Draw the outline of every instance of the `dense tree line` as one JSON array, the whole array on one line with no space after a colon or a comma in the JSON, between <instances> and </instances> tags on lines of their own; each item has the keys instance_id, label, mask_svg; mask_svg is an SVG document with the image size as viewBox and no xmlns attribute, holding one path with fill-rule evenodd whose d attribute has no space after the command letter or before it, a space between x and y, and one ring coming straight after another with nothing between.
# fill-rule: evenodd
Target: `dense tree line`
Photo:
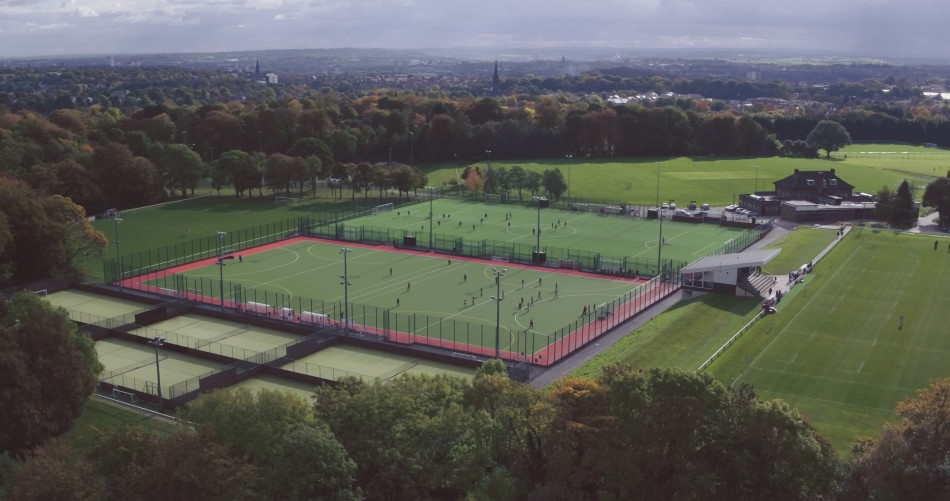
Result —
<instances>
[{"instance_id":1,"label":"dense tree line","mask_svg":"<svg viewBox=\"0 0 950 501\"><path fill-rule=\"evenodd\" d=\"M312 403L291 393L239 390L220 391L199 397L180 416L195 425L181 425L170 436L131 427L104 432L90 450L78 451L57 440L33 450L23 462L0 458L0 485L10 499L394 499L855 499L940 499L950 487L944 466L950 438L945 428L950 409L950 381L940 380L896 407L903 424L885 426L879 439L858 439L845 462L838 459L828 442L795 410L780 401L762 401L747 384L726 388L707 375L665 370L636 371L624 366L610 366L598 380L567 378L545 393L508 379L500 362L487 362L471 382L459 378L403 375L388 382L369 383L353 377L316 389Z\"/></svg>"}]
</instances>

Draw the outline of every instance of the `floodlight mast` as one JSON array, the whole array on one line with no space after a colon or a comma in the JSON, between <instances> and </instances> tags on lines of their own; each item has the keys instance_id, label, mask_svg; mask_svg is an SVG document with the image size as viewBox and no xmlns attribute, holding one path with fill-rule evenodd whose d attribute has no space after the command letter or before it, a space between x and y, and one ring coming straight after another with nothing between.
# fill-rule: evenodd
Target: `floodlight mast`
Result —
<instances>
[{"instance_id":1,"label":"floodlight mast","mask_svg":"<svg viewBox=\"0 0 950 501\"><path fill-rule=\"evenodd\" d=\"M225 308L225 298L223 276L223 269L225 265L224 261L230 259L234 259L234 255L223 256L223 241L227 234L226 232L217 231L218 243L218 258L217 263L219 266L219 274L220 280L219 284L220 292L220 305L223 312Z\"/></svg>"},{"instance_id":2,"label":"floodlight mast","mask_svg":"<svg viewBox=\"0 0 950 501\"><path fill-rule=\"evenodd\" d=\"M351 284L348 282L347 255L353 250L349 248L344 247L340 249L339 253L343 255L344 261L344 273L341 277L343 280L342 285L344 285L344 332L348 333L349 318L348 309L348 286Z\"/></svg>"},{"instance_id":3,"label":"floodlight mast","mask_svg":"<svg viewBox=\"0 0 950 501\"><path fill-rule=\"evenodd\" d=\"M156 364L157 380L157 384L159 407L163 409L163 401L161 381L160 377L159 354L159 348L164 346L164 341L161 337L156 337L148 341L148 344L153 345L155 350Z\"/></svg>"},{"instance_id":4,"label":"floodlight mast","mask_svg":"<svg viewBox=\"0 0 950 501\"><path fill-rule=\"evenodd\" d=\"M118 216L117 212L113 217L114 218L115 232L116 258L118 277L118 281L120 292L123 288L123 277L122 262L120 250L119 229L119 224L123 221Z\"/></svg>"},{"instance_id":5,"label":"floodlight mast","mask_svg":"<svg viewBox=\"0 0 950 501\"><path fill-rule=\"evenodd\" d=\"M434 221L433 202L434 193L436 188L432 186L426 186L425 190L427 190L429 194L430 208L429 219L430 223L429 240L429 248L430 252L434 252L433 243L433 225Z\"/></svg>"},{"instance_id":6,"label":"floodlight mast","mask_svg":"<svg viewBox=\"0 0 950 501\"><path fill-rule=\"evenodd\" d=\"M496 296L491 297L496 303L495 355L495 358L501 359L500 354L500 303L502 299L500 288L500 281L502 276L507 272L506 268L499 270L495 268L492 268L492 272L495 278L496 286Z\"/></svg>"}]
</instances>

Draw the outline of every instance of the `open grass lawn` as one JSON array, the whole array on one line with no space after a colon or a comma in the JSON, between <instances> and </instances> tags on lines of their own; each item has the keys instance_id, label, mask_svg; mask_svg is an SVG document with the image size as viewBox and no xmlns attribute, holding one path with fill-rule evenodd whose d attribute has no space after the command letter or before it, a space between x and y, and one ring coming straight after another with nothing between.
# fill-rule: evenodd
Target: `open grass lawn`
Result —
<instances>
[{"instance_id":1,"label":"open grass lawn","mask_svg":"<svg viewBox=\"0 0 950 501\"><path fill-rule=\"evenodd\" d=\"M743 299L717 295L705 295L678 304L670 310L654 318L641 327L631 332L611 347L570 373L572 377L599 377L604 366L614 363L622 363L637 368L647 369L656 367L677 368L687 371L694 371L735 333L759 312L760 302L754 299Z\"/></svg>"},{"instance_id":2,"label":"open grass lawn","mask_svg":"<svg viewBox=\"0 0 950 501\"><path fill-rule=\"evenodd\" d=\"M763 272L767 274L783 275L795 270L812 260L820 252L833 242L837 234L835 230L801 226L785 235L782 239L766 246L770 249L779 248L783 251L763 267Z\"/></svg>"},{"instance_id":3,"label":"open grass lawn","mask_svg":"<svg viewBox=\"0 0 950 501\"><path fill-rule=\"evenodd\" d=\"M836 174L855 187L856 192L876 193L885 185L895 189L905 177L920 188L916 196L921 197L923 187L935 177L946 175L950 160L950 151L899 144L854 144L832 154L830 159L800 159L776 157L681 157L673 158L565 159L534 161L518 161L492 160L491 166L509 168L516 164L527 170L542 172L549 169L559 168L570 187L570 195L574 197L623 201L636 204L655 204L657 200L657 174L659 161L659 201L674 199L681 206L690 200L722 206L738 202L738 195L756 190L771 191L773 182L793 174L794 169L807 170L823 170L836 169ZM427 171L430 184L438 185L456 177L454 164L432 165Z\"/></svg>"},{"instance_id":4,"label":"open grass lawn","mask_svg":"<svg viewBox=\"0 0 950 501\"><path fill-rule=\"evenodd\" d=\"M635 289L638 284L625 280L610 280L583 275L554 273L550 269L511 266L507 263L451 259L396 252L370 246L352 246L346 260L351 323L484 347L494 347L496 307L491 297L497 293L492 269L507 269L501 280L502 301L500 311L502 350L533 353L553 341L552 336L569 326L576 327L591 319L582 315L584 305L600 305ZM230 260L225 269L226 301L253 302L280 308L285 307L324 314L334 319L340 319L345 291L341 284L344 267L339 245L314 241L304 241L257 253L241 255L241 260ZM220 271L215 263L186 272L188 288L212 298L220 298ZM151 282L156 286L173 289L176 280L171 277ZM234 298L232 283L242 287L241 298ZM392 311L391 321L384 320L387 309Z\"/></svg>"},{"instance_id":5,"label":"open grass lawn","mask_svg":"<svg viewBox=\"0 0 950 501\"><path fill-rule=\"evenodd\" d=\"M865 230L852 231L779 306L779 313L761 320L708 369L722 382L741 381L752 384L763 398L782 398L807 415L819 430L833 441L840 453L846 451L856 436L875 435L883 421L893 418L894 404L926 386L931 379L949 376L947 361L950 356L950 340L946 328L947 313L950 309L950 258L944 238L937 251L933 250L934 237Z\"/></svg>"}]
</instances>

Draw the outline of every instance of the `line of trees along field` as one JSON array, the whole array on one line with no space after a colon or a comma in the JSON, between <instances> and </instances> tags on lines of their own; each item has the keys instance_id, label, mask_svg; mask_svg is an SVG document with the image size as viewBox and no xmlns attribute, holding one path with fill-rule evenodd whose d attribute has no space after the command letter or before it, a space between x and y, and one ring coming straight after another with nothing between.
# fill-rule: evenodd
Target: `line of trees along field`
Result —
<instances>
[{"instance_id":1,"label":"line of trees along field","mask_svg":"<svg viewBox=\"0 0 950 501\"><path fill-rule=\"evenodd\" d=\"M23 75L12 69L2 86L9 91L0 107L0 174L21 179L44 195L62 194L94 214L109 208L140 205L189 192L207 178L219 189L233 189L238 196L259 194L264 186L285 191L303 190L321 180L340 179L353 195L391 188L407 192L425 185L425 180L414 164L440 162L467 164L488 159L564 158L705 155L755 156L815 154L792 141L802 141L821 119L831 118L845 126L854 140L890 140L943 143L948 135L950 108L938 100L883 101L880 94L871 94L832 115L833 107L798 110L780 109L761 104L736 110L726 103L682 96L616 105L596 95L579 96L565 93L535 94L531 77L506 79L508 94L498 97L477 97L459 92L379 90L353 96L295 81L273 88L250 83L246 77L224 73L149 70L86 69L30 76L34 78L16 87ZM749 93L786 88L780 85L718 86L712 81L667 81L598 77L622 87L638 82L664 88L744 89ZM45 94L63 107L50 109L51 103L38 99ZM37 94L35 85L49 89ZM90 96L74 103L84 92Z\"/></svg>"},{"instance_id":2,"label":"line of trees along field","mask_svg":"<svg viewBox=\"0 0 950 501\"><path fill-rule=\"evenodd\" d=\"M0 458L0 492L10 500L187 499L330 499L334 500L483 499L503 500L670 499L942 499L950 484L944 461L950 442L945 420L950 411L950 381L941 380L896 407L903 424L885 426L879 439L859 439L846 459L840 461L824 438L796 411L780 401L761 401L747 384L726 388L707 375L668 370L635 371L622 366L610 366L599 379L570 378L561 381L546 393L509 380L500 361L486 362L471 382L461 378L403 375L387 382L366 383L356 377L316 389L312 402L290 392L231 390L202 395L179 416L192 423L163 434L132 426L105 431L87 449L77 450L59 439Z\"/></svg>"}]
</instances>

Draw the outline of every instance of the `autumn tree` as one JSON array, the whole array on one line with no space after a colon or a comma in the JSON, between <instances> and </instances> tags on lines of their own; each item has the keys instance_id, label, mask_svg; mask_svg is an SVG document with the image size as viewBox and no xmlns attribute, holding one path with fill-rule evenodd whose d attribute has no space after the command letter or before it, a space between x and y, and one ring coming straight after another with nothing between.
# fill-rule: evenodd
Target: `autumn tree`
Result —
<instances>
[{"instance_id":1,"label":"autumn tree","mask_svg":"<svg viewBox=\"0 0 950 501\"><path fill-rule=\"evenodd\" d=\"M923 205L935 208L939 215L940 228L945 228L950 227L950 177L941 177L933 181L927 185L923 198Z\"/></svg>"},{"instance_id":2,"label":"autumn tree","mask_svg":"<svg viewBox=\"0 0 950 501\"><path fill-rule=\"evenodd\" d=\"M0 391L0 408L5 409L0 415L0 451L9 451L19 454L69 429L95 389L102 366L99 362L92 339L81 333L65 311L54 307L38 296L28 291L22 291L0 304L0 374L4 375L4 391Z\"/></svg>"},{"instance_id":3,"label":"autumn tree","mask_svg":"<svg viewBox=\"0 0 950 501\"><path fill-rule=\"evenodd\" d=\"M466 169L467 172L464 178L464 185L465 189L472 192L475 198L478 198L478 193L484 185L485 181L482 176L479 168L476 164L475 166L471 166Z\"/></svg>"},{"instance_id":4,"label":"autumn tree","mask_svg":"<svg viewBox=\"0 0 950 501\"><path fill-rule=\"evenodd\" d=\"M317 420L308 400L291 393L263 390L255 393L245 389L234 389L204 395L192 402L182 414L185 418L196 423L198 432L258 469L261 479L260 489L272 499L333 499L337 500L358 499L361 491L355 485L356 466L326 424Z\"/></svg>"},{"instance_id":5,"label":"autumn tree","mask_svg":"<svg viewBox=\"0 0 950 501\"><path fill-rule=\"evenodd\" d=\"M0 270L0 286L21 283L42 278L82 274L77 256L104 248L108 243L102 233L92 228L86 217L83 208L60 196L43 197L38 195L24 183L6 178L0 178L0 213L5 214L5 220L0 220ZM3 234L8 234L9 238L4 241Z\"/></svg>"},{"instance_id":6,"label":"autumn tree","mask_svg":"<svg viewBox=\"0 0 950 501\"><path fill-rule=\"evenodd\" d=\"M807 134L806 141L808 146L818 150L826 150L826 158L830 158L830 153L851 144L851 137L846 128L838 122L831 120L822 120Z\"/></svg>"},{"instance_id":7,"label":"autumn tree","mask_svg":"<svg viewBox=\"0 0 950 501\"><path fill-rule=\"evenodd\" d=\"M186 197L188 188L193 191L199 181L205 177L205 165L201 158L194 150L183 144L170 144L165 147L161 155L159 163L167 189L172 193L176 190L181 190L181 196Z\"/></svg>"},{"instance_id":8,"label":"autumn tree","mask_svg":"<svg viewBox=\"0 0 950 501\"><path fill-rule=\"evenodd\" d=\"M933 380L927 388L918 391L917 395L898 402L895 413L904 420L900 425L889 424L884 426L876 440L866 439L859 440L852 446L849 457L849 464L852 475L848 491L850 499L946 499L950 489L950 470L946 467L950 454L950 379Z\"/></svg>"},{"instance_id":9,"label":"autumn tree","mask_svg":"<svg viewBox=\"0 0 950 501\"><path fill-rule=\"evenodd\" d=\"M892 201L892 207L889 222L894 226L904 228L912 227L916 222L919 214L915 208L911 187L906 179L899 186L897 191Z\"/></svg>"},{"instance_id":10,"label":"autumn tree","mask_svg":"<svg viewBox=\"0 0 950 501\"><path fill-rule=\"evenodd\" d=\"M563 195L567 188L567 184L559 168L545 170L542 175L542 183L547 194L557 200Z\"/></svg>"},{"instance_id":11,"label":"autumn tree","mask_svg":"<svg viewBox=\"0 0 950 501\"><path fill-rule=\"evenodd\" d=\"M455 377L404 374L384 382L367 383L357 378L344 378L335 386L323 386L316 389L314 408L318 419L326 422L357 466L357 482L369 499L461 499L481 481L485 474L483 454L475 454L476 430L481 426L463 406L464 393L469 383Z\"/></svg>"}]
</instances>

